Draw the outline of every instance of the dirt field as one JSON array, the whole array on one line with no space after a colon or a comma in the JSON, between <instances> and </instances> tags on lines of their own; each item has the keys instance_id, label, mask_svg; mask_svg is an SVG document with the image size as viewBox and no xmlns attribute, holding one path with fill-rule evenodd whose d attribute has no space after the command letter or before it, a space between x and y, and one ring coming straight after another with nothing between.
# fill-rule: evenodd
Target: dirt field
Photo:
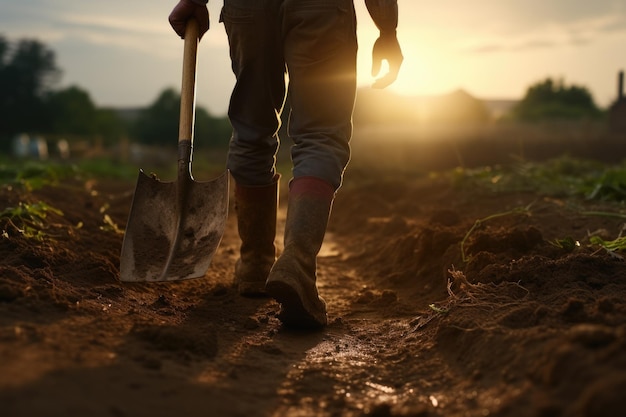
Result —
<instances>
[{"instance_id":1,"label":"dirt field","mask_svg":"<svg viewBox=\"0 0 626 417\"><path fill-rule=\"evenodd\" d=\"M319 289L328 304L330 325L324 331L299 333L282 329L276 317L279 306L271 300L239 298L230 282L239 244L233 216L206 278L178 283L135 285L118 283L118 261L122 238L113 225L124 227L135 184L106 181L72 181L30 192L4 186L0 192L0 207L14 207L20 202L45 202L63 211L63 216L50 212L44 241L27 240L6 222L0 250L0 416L34 416L416 416L615 417L626 415L626 264L620 257L589 243L589 233L612 239L619 237L625 221L623 205L528 192L494 192L478 187L456 185L440 177L394 176L371 178L356 170L349 174L335 204L328 237L319 260ZM581 244L567 247L567 236Z\"/></svg>"}]
</instances>

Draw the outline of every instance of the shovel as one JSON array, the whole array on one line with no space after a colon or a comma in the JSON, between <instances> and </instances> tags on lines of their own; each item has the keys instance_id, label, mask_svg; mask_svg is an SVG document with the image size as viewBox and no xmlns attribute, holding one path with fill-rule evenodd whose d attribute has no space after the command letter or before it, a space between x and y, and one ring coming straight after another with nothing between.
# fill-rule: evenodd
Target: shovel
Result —
<instances>
[{"instance_id":1,"label":"shovel","mask_svg":"<svg viewBox=\"0 0 626 417\"><path fill-rule=\"evenodd\" d=\"M195 99L196 57L198 42L198 24L192 18L187 25L185 33L178 147L178 167L177 180L173 182L162 182L153 175L147 176L140 170L124 237L120 260L120 280L124 282L157 281L171 281L202 277L206 272L223 236L228 210L228 175L227 171L214 180L207 182L196 182L192 176L191 169Z\"/></svg>"}]
</instances>

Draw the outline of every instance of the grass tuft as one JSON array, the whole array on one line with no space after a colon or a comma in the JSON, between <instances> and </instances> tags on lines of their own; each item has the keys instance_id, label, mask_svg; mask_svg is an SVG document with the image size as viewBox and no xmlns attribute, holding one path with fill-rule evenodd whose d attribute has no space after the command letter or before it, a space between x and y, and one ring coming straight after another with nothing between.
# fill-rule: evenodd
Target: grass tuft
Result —
<instances>
[{"instance_id":1,"label":"grass tuft","mask_svg":"<svg viewBox=\"0 0 626 417\"><path fill-rule=\"evenodd\" d=\"M30 204L20 202L17 207L9 207L0 212L0 222L2 229L2 234L3 238L10 238L10 231L16 232L27 238L42 241L48 236L45 232L48 226L46 220L49 213L53 213L63 217L63 212L42 201Z\"/></svg>"}]
</instances>

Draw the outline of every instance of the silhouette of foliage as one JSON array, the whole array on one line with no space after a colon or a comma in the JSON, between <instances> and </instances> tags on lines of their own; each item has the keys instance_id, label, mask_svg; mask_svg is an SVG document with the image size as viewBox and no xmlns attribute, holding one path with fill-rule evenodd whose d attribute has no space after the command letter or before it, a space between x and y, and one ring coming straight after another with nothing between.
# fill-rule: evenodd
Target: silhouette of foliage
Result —
<instances>
[{"instance_id":1,"label":"silhouette of foliage","mask_svg":"<svg viewBox=\"0 0 626 417\"><path fill-rule=\"evenodd\" d=\"M600 116L601 112L594 102L592 95L587 88L574 85L567 86L562 79L555 81L550 77L529 87L524 97L513 110L512 117L517 120L533 122L551 120L575 120L596 118Z\"/></svg>"},{"instance_id":2,"label":"silhouette of foliage","mask_svg":"<svg viewBox=\"0 0 626 417\"><path fill-rule=\"evenodd\" d=\"M151 105L141 111L137 120L124 117L122 111L114 109L100 109L95 105L87 91L78 86L73 86L60 90L53 89L61 74L55 60L55 54L39 41L26 39L12 42L0 34L0 139L0 149L7 151L11 143L10 139L22 133L72 138L99 138L106 144L118 143L121 137L126 137L146 144L175 145L178 132L180 97L174 89L165 89ZM224 146L230 139L231 127L227 117L213 117L204 108L196 107L195 135L210 146Z\"/></svg>"},{"instance_id":3,"label":"silhouette of foliage","mask_svg":"<svg viewBox=\"0 0 626 417\"><path fill-rule=\"evenodd\" d=\"M73 86L57 92L51 93L46 101L47 109L47 114L49 118L49 133L61 134L84 135L91 135L97 132L97 110L88 93L76 86Z\"/></svg>"},{"instance_id":4,"label":"silhouette of foliage","mask_svg":"<svg viewBox=\"0 0 626 417\"><path fill-rule=\"evenodd\" d=\"M215 148L216 147L222 147L228 144L230 140L232 132L232 127L227 117L215 117L202 107L198 106L196 109L195 132L196 142L198 146Z\"/></svg>"},{"instance_id":5,"label":"silhouette of foliage","mask_svg":"<svg viewBox=\"0 0 626 417\"><path fill-rule=\"evenodd\" d=\"M96 132L102 139L104 144L118 144L122 137L128 137L131 124L123 120L118 111L110 108L98 108L96 112Z\"/></svg>"},{"instance_id":6,"label":"silhouette of foliage","mask_svg":"<svg viewBox=\"0 0 626 417\"><path fill-rule=\"evenodd\" d=\"M172 88L167 88L160 93L156 100L141 113L133 128L133 135L140 143L160 145L175 145L178 137L178 131L180 112L180 94ZM230 124L226 118L214 118L203 107L196 107L194 136L210 147L223 146L229 142L231 131Z\"/></svg>"},{"instance_id":7,"label":"silhouette of foliage","mask_svg":"<svg viewBox=\"0 0 626 417\"><path fill-rule=\"evenodd\" d=\"M178 137L178 127L180 98L177 92L172 88L168 88L161 92L155 101L145 109L141 113L133 128L133 135L140 143L149 144L175 144L174 140Z\"/></svg>"},{"instance_id":8,"label":"silhouette of foliage","mask_svg":"<svg viewBox=\"0 0 626 417\"><path fill-rule=\"evenodd\" d=\"M49 49L42 43L36 40L23 39L12 45L6 38L0 36L0 100L0 136L9 136L25 130L40 131L45 128L45 106L44 102L46 95L57 81L60 75L60 71L57 67L54 52Z\"/></svg>"}]
</instances>

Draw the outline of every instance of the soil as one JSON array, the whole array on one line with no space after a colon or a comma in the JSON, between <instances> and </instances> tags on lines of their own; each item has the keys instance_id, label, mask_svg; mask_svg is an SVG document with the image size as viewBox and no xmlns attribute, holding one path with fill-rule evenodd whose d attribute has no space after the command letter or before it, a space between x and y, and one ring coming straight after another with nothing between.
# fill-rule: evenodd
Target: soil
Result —
<instances>
[{"instance_id":1,"label":"soil","mask_svg":"<svg viewBox=\"0 0 626 417\"><path fill-rule=\"evenodd\" d=\"M279 305L271 299L240 297L231 282L239 244L232 208L220 247L205 277L177 283L119 283L119 255L134 185L127 182L90 180L70 181L32 191L4 186L0 192L0 207L15 207L20 202L46 202L64 214L49 212L42 240L28 239L17 231L19 219L4 223L0 251L0 414L7 417L28 416L447 416L625 416L626 405L626 264L620 255L589 244L590 233L612 240L621 235L625 217L590 214L594 212L623 213L623 205L526 192L496 192L474 187L459 187L441 179L403 176L373 179L349 174L335 202L327 238L319 258L318 286L329 307L329 326L317 332L284 329L277 318ZM284 192L278 222L284 224Z\"/></svg>"}]
</instances>

